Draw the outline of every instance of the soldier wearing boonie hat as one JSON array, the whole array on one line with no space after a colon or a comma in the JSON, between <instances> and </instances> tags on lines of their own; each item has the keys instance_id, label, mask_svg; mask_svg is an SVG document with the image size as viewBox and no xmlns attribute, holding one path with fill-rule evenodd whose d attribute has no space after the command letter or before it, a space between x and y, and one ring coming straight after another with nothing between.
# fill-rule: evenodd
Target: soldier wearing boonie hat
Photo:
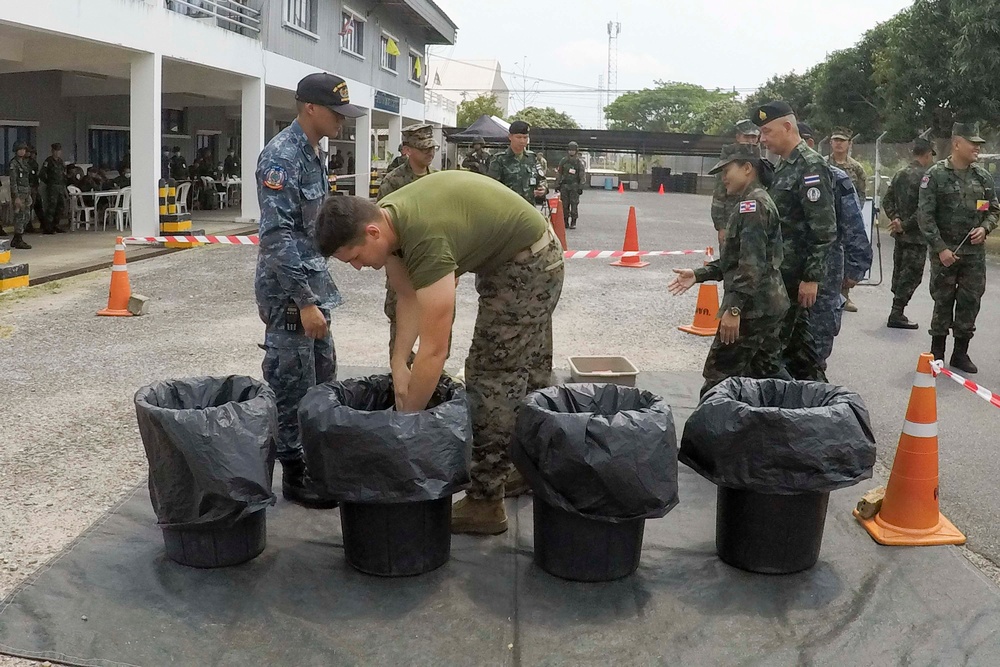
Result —
<instances>
[{"instance_id":1,"label":"soldier wearing boonie hat","mask_svg":"<svg viewBox=\"0 0 1000 667\"><path fill-rule=\"evenodd\" d=\"M724 230L732 212L732 208L738 201L734 196L727 194L725 187L722 182L721 176L717 177L712 199L711 214L713 224L718 233L719 246L720 250L724 239ZM724 158L734 145L758 145L760 132L758 127L749 119L742 119L735 124L736 144L724 146L720 154L720 159Z\"/></svg>"}]
</instances>

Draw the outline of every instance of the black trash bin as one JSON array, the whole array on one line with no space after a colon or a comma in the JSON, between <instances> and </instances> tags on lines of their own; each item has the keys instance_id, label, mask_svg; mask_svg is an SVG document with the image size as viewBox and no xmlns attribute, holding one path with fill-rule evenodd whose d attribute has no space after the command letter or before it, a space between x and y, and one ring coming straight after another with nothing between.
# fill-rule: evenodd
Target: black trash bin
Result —
<instances>
[{"instance_id":1,"label":"black trash bin","mask_svg":"<svg viewBox=\"0 0 1000 667\"><path fill-rule=\"evenodd\" d=\"M209 568L235 565L251 560L262 552L266 545L266 508L276 500L271 491L277 418L274 394L266 384L245 376L194 378L159 382L140 389L134 397L137 420L149 464L149 485L151 498L163 535L167 556L177 562L191 567Z\"/></svg>"},{"instance_id":2,"label":"black trash bin","mask_svg":"<svg viewBox=\"0 0 1000 667\"><path fill-rule=\"evenodd\" d=\"M646 519L662 517L677 504L677 475L676 438L671 410L661 398L640 389L612 384L568 384L531 393L520 408L511 450L512 460L534 491L534 540L535 562L546 572L565 579L580 581L607 581L627 576L638 568Z\"/></svg>"},{"instance_id":3,"label":"black trash bin","mask_svg":"<svg viewBox=\"0 0 1000 667\"><path fill-rule=\"evenodd\" d=\"M808 569L817 563L822 543L829 493L870 477L875 458L875 441L866 407L859 394L825 383L731 378L709 391L685 425L679 460L718 485L716 550L723 561L742 570L771 574L787 574Z\"/></svg>"},{"instance_id":4,"label":"black trash bin","mask_svg":"<svg viewBox=\"0 0 1000 667\"><path fill-rule=\"evenodd\" d=\"M468 482L471 451L471 428L464 387L443 376L426 410L412 414L394 411L394 393L390 374L313 386L299 406L300 430L308 468L326 495L339 501L346 560L355 568L365 573L382 576L408 576L426 573L445 564L450 556L451 496Z\"/></svg>"}]
</instances>

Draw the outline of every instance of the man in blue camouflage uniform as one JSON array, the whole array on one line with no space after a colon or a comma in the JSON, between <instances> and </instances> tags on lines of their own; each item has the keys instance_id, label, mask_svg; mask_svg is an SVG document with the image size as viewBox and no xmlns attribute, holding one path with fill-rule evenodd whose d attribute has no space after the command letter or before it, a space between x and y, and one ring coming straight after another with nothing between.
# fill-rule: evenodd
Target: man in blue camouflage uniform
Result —
<instances>
[{"instance_id":1,"label":"man in blue camouflage uniform","mask_svg":"<svg viewBox=\"0 0 1000 667\"><path fill-rule=\"evenodd\" d=\"M258 158L256 174L260 207L260 247L254 288L261 319L266 324L262 375L275 392L278 411L277 457L283 467L283 497L310 507L325 508L335 506L315 492L306 470L300 442L297 415L298 404L311 386L335 379L336 357L330 330L330 311L343 301L315 244L312 230L328 189L326 166L319 156L318 145L323 136L334 138L339 134L344 118L364 116L363 110L350 104L347 85L341 78L320 72L300 80L296 94L298 113L296 120L268 143Z\"/></svg>"},{"instance_id":2,"label":"man in blue camouflage uniform","mask_svg":"<svg viewBox=\"0 0 1000 667\"><path fill-rule=\"evenodd\" d=\"M828 255L826 276L820 287L810 317L810 326L822 364L822 369L826 372L828 359L832 351L835 337L839 334L847 301L845 292L862 280L870 268L872 261L872 249L866 233L860 199L850 174L829 162L832 177L837 228L837 238ZM800 135L810 148L814 148L814 133L808 125L800 122L798 126Z\"/></svg>"}]
</instances>

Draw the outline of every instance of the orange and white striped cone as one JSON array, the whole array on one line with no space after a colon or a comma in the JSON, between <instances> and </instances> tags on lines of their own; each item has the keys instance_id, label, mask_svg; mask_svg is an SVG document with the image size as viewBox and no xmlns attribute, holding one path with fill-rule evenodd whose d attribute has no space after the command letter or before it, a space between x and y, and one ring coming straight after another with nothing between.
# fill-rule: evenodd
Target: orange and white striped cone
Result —
<instances>
[{"instance_id":1,"label":"orange and white striped cone","mask_svg":"<svg viewBox=\"0 0 1000 667\"><path fill-rule=\"evenodd\" d=\"M906 545L910 546L964 544L967 538L939 511L939 480L938 433L935 380L931 372L932 355L925 353L920 356L903 427L881 509L872 519L863 519L855 509L854 515L876 542L885 545Z\"/></svg>"},{"instance_id":2,"label":"orange and white striped cone","mask_svg":"<svg viewBox=\"0 0 1000 667\"><path fill-rule=\"evenodd\" d=\"M128 317L133 315L128 309L128 305L131 294L130 284L126 262L125 246L122 237L117 237L113 261L108 303L106 308L96 313L101 316L109 316Z\"/></svg>"},{"instance_id":3,"label":"orange and white striped cone","mask_svg":"<svg viewBox=\"0 0 1000 667\"><path fill-rule=\"evenodd\" d=\"M698 336L713 337L717 334L720 321L717 316L719 308L719 299L717 282L707 281L700 284L696 305L696 310L692 324L678 327L680 331ZM713 250L710 246L706 251L705 266L713 260Z\"/></svg>"}]
</instances>

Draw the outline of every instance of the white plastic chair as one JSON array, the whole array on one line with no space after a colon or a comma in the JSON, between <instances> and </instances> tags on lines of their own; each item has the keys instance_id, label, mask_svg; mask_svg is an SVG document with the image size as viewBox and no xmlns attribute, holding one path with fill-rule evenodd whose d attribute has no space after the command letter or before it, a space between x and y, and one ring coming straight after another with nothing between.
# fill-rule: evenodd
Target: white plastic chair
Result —
<instances>
[{"instance_id":1,"label":"white plastic chair","mask_svg":"<svg viewBox=\"0 0 1000 667\"><path fill-rule=\"evenodd\" d=\"M185 182L178 185L176 193L176 197L177 213L188 213L188 198L192 183L190 182Z\"/></svg>"},{"instance_id":2,"label":"white plastic chair","mask_svg":"<svg viewBox=\"0 0 1000 667\"><path fill-rule=\"evenodd\" d=\"M112 206L108 207L104 212L103 229L106 230L109 216L113 218L118 231L123 231L125 227L130 227L131 187L125 187L120 190Z\"/></svg>"},{"instance_id":3,"label":"white plastic chair","mask_svg":"<svg viewBox=\"0 0 1000 667\"><path fill-rule=\"evenodd\" d=\"M96 231L96 207L86 205L83 199L82 192L77 186L69 185L67 188L70 204L70 227L71 231L76 231L82 224L88 231L91 224L93 224Z\"/></svg>"}]
</instances>

